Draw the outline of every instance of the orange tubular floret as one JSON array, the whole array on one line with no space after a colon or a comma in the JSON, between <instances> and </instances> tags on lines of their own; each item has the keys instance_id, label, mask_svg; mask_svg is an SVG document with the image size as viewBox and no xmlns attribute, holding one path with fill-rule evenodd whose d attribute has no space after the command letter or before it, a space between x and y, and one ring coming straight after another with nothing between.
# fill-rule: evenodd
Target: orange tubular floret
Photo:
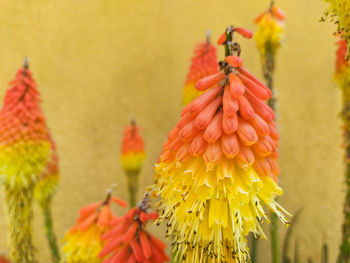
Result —
<instances>
[{"instance_id":1,"label":"orange tubular floret","mask_svg":"<svg viewBox=\"0 0 350 263\"><path fill-rule=\"evenodd\" d=\"M257 142L258 138L258 136L256 133L256 132L252 126L247 121L242 118L238 117L238 128L237 133L238 135L240 140L247 146L253 145L253 144Z\"/></svg>"},{"instance_id":2,"label":"orange tubular floret","mask_svg":"<svg viewBox=\"0 0 350 263\"><path fill-rule=\"evenodd\" d=\"M193 139L193 140L189 149L189 151L192 155L197 156L201 155L206 149L207 145L207 142L204 140L203 135L204 132L203 132L199 134Z\"/></svg>"},{"instance_id":3,"label":"orange tubular floret","mask_svg":"<svg viewBox=\"0 0 350 263\"><path fill-rule=\"evenodd\" d=\"M187 142L192 141L193 138L198 134L199 130L195 127L194 122L195 121L192 121L187 124L187 125L182 128L179 134L179 138L180 137L182 141Z\"/></svg>"},{"instance_id":4,"label":"orange tubular floret","mask_svg":"<svg viewBox=\"0 0 350 263\"><path fill-rule=\"evenodd\" d=\"M245 145L240 143L240 150L238 154L235 159L237 163L241 168L245 168L248 165L253 164L254 160L255 160L254 155L250 148L246 146Z\"/></svg>"},{"instance_id":5,"label":"orange tubular floret","mask_svg":"<svg viewBox=\"0 0 350 263\"><path fill-rule=\"evenodd\" d=\"M203 155L203 158L206 162L208 166L208 170L209 169L213 168L213 165L215 165L219 163L222 154L220 145L217 141L216 143L208 144L208 146L206 150Z\"/></svg>"},{"instance_id":6,"label":"orange tubular floret","mask_svg":"<svg viewBox=\"0 0 350 263\"><path fill-rule=\"evenodd\" d=\"M230 85L231 93L234 98L236 98L241 95L244 94L245 90L245 88L239 78L234 73L230 73L229 76Z\"/></svg>"},{"instance_id":7,"label":"orange tubular floret","mask_svg":"<svg viewBox=\"0 0 350 263\"><path fill-rule=\"evenodd\" d=\"M197 113L204 109L219 93L222 89L220 86L217 86L200 95L200 96L195 99L187 106L190 112L195 113Z\"/></svg>"},{"instance_id":8,"label":"orange tubular floret","mask_svg":"<svg viewBox=\"0 0 350 263\"><path fill-rule=\"evenodd\" d=\"M259 16L255 18L254 22L256 25L259 21L260 22L261 19L265 16L267 12L265 10L264 12L259 15Z\"/></svg>"},{"instance_id":9,"label":"orange tubular floret","mask_svg":"<svg viewBox=\"0 0 350 263\"><path fill-rule=\"evenodd\" d=\"M263 137L268 135L270 131L270 129L268 125L259 115L255 114L254 115L249 121L250 123L253 127L259 136Z\"/></svg>"},{"instance_id":10,"label":"orange tubular floret","mask_svg":"<svg viewBox=\"0 0 350 263\"><path fill-rule=\"evenodd\" d=\"M239 143L236 135L234 134L230 134L232 135L223 135L221 138L221 145L223 153L225 154L227 158L233 159L239 152L240 148L239 147Z\"/></svg>"},{"instance_id":11,"label":"orange tubular floret","mask_svg":"<svg viewBox=\"0 0 350 263\"><path fill-rule=\"evenodd\" d=\"M224 113L228 116L234 116L238 110L238 103L237 99L233 98L230 91L230 87L228 86L226 86L224 91L223 100L223 107Z\"/></svg>"},{"instance_id":12,"label":"orange tubular floret","mask_svg":"<svg viewBox=\"0 0 350 263\"><path fill-rule=\"evenodd\" d=\"M140 231L139 235L141 247L143 252L143 255L147 258L151 257L152 253L151 247L147 236L143 231Z\"/></svg>"},{"instance_id":13,"label":"orange tubular floret","mask_svg":"<svg viewBox=\"0 0 350 263\"><path fill-rule=\"evenodd\" d=\"M268 176L270 173L271 168L269 162L264 158L256 157L254 163L253 162L253 167L258 174L262 176Z\"/></svg>"},{"instance_id":14,"label":"orange tubular floret","mask_svg":"<svg viewBox=\"0 0 350 263\"><path fill-rule=\"evenodd\" d=\"M259 139L252 147L253 151L258 155L264 157L270 155L273 149L273 147L270 143L266 138L262 137L263 138L259 138Z\"/></svg>"},{"instance_id":15,"label":"orange tubular floret","mask_svg":"<svg viewBox=\"0 0 350 263\"><path fill-rule=\"evenodd\" d=\"M180 148L177 152L176 156L176 160L181 163L185 162L187 159L191 157L189 151L190 144L189 146L189 144L185 144L180 147Z\"/></svg>"},{"instance_id":16,"label":"orange tubular floret","mask_svg":"<svg viewBox=\"0 0 350 263\"><path fill-rule=\"evenodd\" d=\"M274 123L272 121L269 126L270 126L270 134L271 138L277 141L278 139L279 141L279 136L278 131Z\"/></svg>"},{"instance_id":17,"label":"orange tubular floret","mask_svg":"<svg viewBox=\"0 0 350 263\"><path fill-rule=\"evenodd\" d=\"M109 223L110 219L110 207L109 209L108 205L104 205L101 210L100 214L98 218L97 224L100 226L106 227Z\"/></svg>"},{"instance_id":18,"label":"orange tubular floret","mask_svg":"<svg viewBox=\"0 0 350 263\"><path fill-rule=\"evenodd\" d=\"M255 114L255 113L251 105L244 95L242 95L238 97L238 102L240 115L245 119L248 120L253 118Z\"/></svg>"},{"instance_id":19,"label":"orange tubular floret","mask_svg":"<svg viewBox=\"0 0 350 263\"><path fill-rule=\"evenodd\" d=\"M264 88L248 78L242 74L238 74L238 76L247 89L249 89L258 99L265 100L269 99L271 96L272 95L270 90Z\"/></svg>"},{"instance_id":20,"label":"orange tubular floret","mask_svg":"<svg viewBox=\"0 0 350 263\"><path fill-rule=\"evenodd\" d=\"M181 117L181 118L176 125L177 128L180 129L181 129L190 122L194 119L195 115L190 113L186 113L185 115Z\"/></svg>"},{"instance_id":21,"label":"orange tubular floret","mask_svg":"<svg viewBox=\"0 0 350 263\"><path fill-rule=\"evenodd\" d=\"M108 243L101 251L98 256L102 258L103 257L104 257L110 253L120 245L123 240L123 236L119 236L119 237L115 239L111 242Z\"/></svg>"},{"instance_id":22,"label":"orange tubular floret","mask_svg":"<svg viewBox=\"0 0 350 263\"><path fill-rule=\"evenodd\" d=\"M207 105L205 109L200 112L197 116L194 123L196 128L201 129L201 130L206 128L209 124L217 110L220 105L222 101L222 97L220 96L214 100L208 105Z\"/></svg>"},{"instance_id":23,"label":"orange tubular floret","mask_svg":"<svg viewBox=\"0 0 350 263\"><path fill-rule=\"evenodd\" d=\"M134 221L136 222L133 222L126 233L125 233L123 241L126 243L129 243L134 235L136 231L139 226L138 222Z\"/></svg>"},{"instance_id":24,"label":"orange tubular floret","mask_svg":"<svg viewBox=\"0 0 350 263\"><path fill-rule=\"evenodd\" d=\"M245 67L242 66L238 68L239 73L249 79L254 82L261 87L266 91L269 92L270 95L269 99L272 95L272 93L270 89L264 85L261 81L248 71Z\"/></svg>"},{"instance_id":25,"label":"orange tubular floret","mask_svg":"<svg viewBox=\"0 0 350 263\"><path fill-rule=\"evenodd\" d=\"M127 263L136 263L137 262L135 257L132 253L132 256L131 254Z\"/></svg>"},{"instance_id":26,"label":"orange tubular floret","mask_svg":"<svg viewBox=\"0 0 350 263\"><path fill-rule=\"evenodd\" d=\"M91 213L96 211L96 209L102 205L102 202L98 202L91 204L80 209L79 212L80 216L85 216L91 214Z\"/></svg>"},{"instance_id":27,"label":"orange tubular floret","mask_svg":"<svg viewBox=\"0 0 350 263\"><path fill-rule=\"evenodd\" d=\"M247 90L245 95L249 101L255 112L257 114L263 119L267 122L269 123L273 121L275 117L275 115L271 108L266 104L262 101L257 98L248 90Z\"/></svg>"},{"instance_id":28,"label":"orange tubular floret","mask_svg":"<svg viewBox=\"0 0 350 263\"><path fill-rule=\"evenodd\" d=\"M224 133L229 134L231 134L238 130L238 118L236 112L234 115L230 116L228 116L224 111L223 120L223 129Z\"/></svg>"},{"instance_id":29,"label":"orange tubular floret","mask_svg":"<svg viewBox=\"0 0 350 263\"><path fill-rule=\"evenodd\" d=\"M238 27L236 27L235 29L235 33L236 32L246 38L251 39L253 37L253 33L250 30Z\"/></svg>"},{"instance_id":30,"label":"orange tubular floret","mask_svg":"<svg viewBox=\"0 0 350 263\"><path fill-rule=\"evenodd\" d=\"M203 136L205 140L209 143L213 143L215 142L221 137L222 133L222 126L223 116L222 112L218 112L213 118L211 122L207 127L205 131Z\"/></svg>"},{"instance_id":31,"label":"orange tubular floret","mask_svg":"<svg viewBox=\"0 0 350 263\"><path fill-rule=\"evenodd\" d=\"M242 58L238 56L227 56L226 58L225 56L225 61L233 67L237 68L241 66L242 64Z\"/></svg>"},{"instance_id":32,"label":"orange tubular floret","mask_svg":"<svg viewBox=\"0 0 350 263\"><path fill-rule=\"evenodd\" d=\"M111 200L117 204L123 207L127 207L128 205L126 202L119 198L115 197L111 197Z\"/></svg>"},{"instance_id":33,"label":"orange tubular floret","mask_svg":"<svg viewBox=\"0 0 350 263\"><path fill-rule=\"evenodd\" d=\"M195 84L195 88L200 91L204 91L212 87L220 81L224 79L226 75L222 72L220 72L203 78L200 80Z\"/></svg>"},{"instance_id":34,"label":"orange tubular floret","mask_svg":"<svg viewBox=\"0 0 350 263\"><path fill-rule=\"evenodd\" d=\"M137 261L142 261L143 259L143 253L141 247L138 242L135 236L130 243L130 245L132 249L134 255Z\"/></svg>"},{"instance_id":35,"label":"orange tubular floret","mask_svg":"<svg viewBox=\"0 0 350 263\"><path fill-rule=\"evenodd\" d=\"M226 32L224 32L219 38L217 42L218 45L223 45L226 41Z\"/></svg>"},{"instance_id":36,"label":"orange tubular floret","mask_svg":"<svg viewBox=\"0 0 350 263\"><path fill-rule=\"evenodd\" d=\"M273 15L277 17L278 19L283 21L284 19L285 21L285 15L283 11L279 8L277 6L273 6L271 9Z\"/></svg>"}]
</instances>

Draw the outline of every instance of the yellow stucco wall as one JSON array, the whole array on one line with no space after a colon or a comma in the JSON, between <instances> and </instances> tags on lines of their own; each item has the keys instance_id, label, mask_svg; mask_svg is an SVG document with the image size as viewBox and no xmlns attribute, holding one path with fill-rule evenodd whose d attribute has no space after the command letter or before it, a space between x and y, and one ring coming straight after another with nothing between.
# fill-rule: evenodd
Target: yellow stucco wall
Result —
<instances>
[{"instance_id":1,"label":"yellow stucco wall","mask_svg":"<svg viewBox=\"0 0 350 263\"><path fill-rule=\"evenodd\" d=\"M75 220L79 207L102 198L107 188L114 183L118 183L118 195L127 200L125 181L119 161L122 128L132 114L142 127L148 156L141 180L142 187L151 184L153 179L153 164L157 157L163 141L178 117L181 106L181 91L195 42L203 40L207 28L211 29L215 40L227 25L234 24L254 29L252 19L268 5L269 0L137 0L59 0L55 1L1 0L0 5L0 92L2 100L8 81L12 79L24 56L28 56L42 95L43 107L59 150L62 177L60 188L54 201L54 211L55 225L60 239ZM334 54L333 25L317 22L326 6L321 0L279 0L279 4L285 10L287 17L287 38L285 47L281 50L277 61L276 84L279 104L278 111L281 134L281 182L286 194L279 200L292 213L302 207L302 214L293 237L297 238L302 256L319 260L321 242L328 242L330 246L330 256L334 261L340 236L341 204L343 200L341 134L337 115L340 110L340 94L332 82ZM43 219L36 207L35 222L35 239L41 262L50 262L44 233L41 227ZM253 41L243 40L242 44L244 64L261 77L258 55ZM7 250L6 218L2 208L0 215L0 250ZM261 241L260 262L269 262L268 241ZM156 229L160 236L162 230Z\"/></svg>"}]
</instances>

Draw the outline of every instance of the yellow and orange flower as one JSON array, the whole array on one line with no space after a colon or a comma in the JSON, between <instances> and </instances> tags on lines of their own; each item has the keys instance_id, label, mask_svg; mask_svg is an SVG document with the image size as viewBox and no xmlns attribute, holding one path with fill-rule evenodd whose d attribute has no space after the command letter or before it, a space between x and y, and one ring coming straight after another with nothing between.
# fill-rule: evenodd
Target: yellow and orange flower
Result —
<instances>
[{"instance_id":1,"label":"yellow and orange flower","mask_svg":"<svg viewBox=\"0 0 350 263\"><path fill-rule=\"evenodd\" d=\"M282 189L276 184L279 173L278 160L278 145L279 135L274 122L274 113L265 101L271 97L271 91L246 69L242 64L242 59L234 53L240 53L239 44L226 41L227 35L236 32L248 38L253 34L245 29L229 27L230 32L220 37L219 43L226 44L226 49L231 53L220 63L222 71L197 81L196 88L204 93L194 100L183 109L180 120L169 134L156 168L156 182L153 193L160 198L158 205L161 212L158 222L168 221L168 235L173 238L174 250L184 263L225 262L246 262L249 257L245 235L252 231L256 237L265 237L259 223L268 217L263 207L265 205L285 223L287 223L283 208L274 200L277 195L282 195Z\"/></svg>"},{"instance_id":2,"label":"yellow and orange flower","mask_svg":"<svg viewBox=\"0 0 350 263\"><path fill-rule=\"evenodd\" d=\"M137 126L134 120L131 120L131 124L125 127L123 139L122 144L122 150L121 161L123 168L125 172L139 172L145 159L144 143L142 138L139 132L141 127Z\"/></svg>"},{"instance_id":3,"label":"yellow and orange flower","mask_svg":"<svg viewBox=\"0 0 350 263\"><path fill-rule=\"evenodd\" d=\"M201 94L201 92L195 89L195 83L202 78L215 73L219 70L217 54L216 48L210 43L210 38L207 34L207 41L197 44L194 51L194 55L192 58L190 67L185 83L183 90L183 104L186 105Z\"/></svg>"},{"instance_id":4,"label":"yellow and orange flower","mask_svg":"<svg viewBox=\"0 0 350 263\"><path fill-rule=\"evenodd\" d=\"M336 65L335 74L334 76L336 81L340 87L350 84L350 72L349 61L347 57L347 46L346 41L345 39L341 39L337 41L337 45L338 47L336 53Z\"/></svg>"},{"instance_id":5,"label":"yellow and orange flower","mask_svg":"<svg viewBox=\"0 0 350 263\"><path fill-rule=\"evenodd\" d=\"M39 94L36 83L32 77L32 74L26 66L18 70L14 81L10 82L11 88L7 90L5 97L3 106L0 112L0 169L2 178L5 184L12 188L28 186L37 180L45 167L50 154L50 143L46 121L40 106L40 101Z\"/></svg>"},{"instance_id":6,"label":"yellow and orange flower","mask_svg":"<svg viewBox=\"0 0 350 263\"><path fill-rule=\"evenodd\" d=\"M114 219L112 222L113 227L111 231L106 234L102 238L106 241L106 245L99 254L100 258L107 257L103 262L104 263L122 262L133 263L161 263L169 261L169 259L164 251L166 245L160 240L147 231L145 230L145 226L148 221L153 221L158 217L158 213L149 213L148 209L149 198L147 194L139 206L130 209L124 216Z\"/></svg>"},{"instance_id":7,"label":"yellow and orange flower","mask_svg":"<svg viewBox=\"0 0 350 263\"><path fill-rule=\"evenodd\" d=\"M277 6L273 5L269 9L258 16L254 22L259 25L257 31L254 35L254 39L263 61L266 61L266 55L268 51L273 55L275 55L279 47L281 46L284 35L284 24L285 16L281 10Z\"/></svg>"},{"instance_id":8,"label":"yellow and orange flower","mask_svg":"<svg viewBox=\"0 0 350 263\"><path fill-rule=\"evenodd\" d=\"M63 258L63 262L68 263L98 263L103 261L98 256L105 243L101 237L112 228L112 223L116 218L110 207L112 201L126 208L127 204L117 197L112 197L110 193L109 193L105 201L94 203L80 209L76 225L71 228L64 238L65 244L63 248L64 255Z\"/></svg>"}]
</instances>

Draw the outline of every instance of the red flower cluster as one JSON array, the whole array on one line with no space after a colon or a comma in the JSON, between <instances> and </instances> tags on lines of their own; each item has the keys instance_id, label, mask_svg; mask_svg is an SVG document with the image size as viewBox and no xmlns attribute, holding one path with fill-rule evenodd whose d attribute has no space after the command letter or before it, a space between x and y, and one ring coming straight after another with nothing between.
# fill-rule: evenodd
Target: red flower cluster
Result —
<instances>
[{"instance_id":1,"label":"red flower cluster","mask_svg":"<svg viewBox=\"0 0 350 263\"><path fill-rule=\"evenodd\" d=\"M148 207L146 199L137 207L130 209L124 216L114 219L111 223L113 227L110 232L102 236L102 239L106 240L106 244L98 256L101 257L110 256L102 263L115 263L119 262L136 263L161 263L169 260L164 251L165 245L162 241L152 235L144 229L147 221L157 219L158 215L157 213L148 213L147 211Z\"/></svg>"},{"instance_id":2,"label":"red flower cluster","mask_svg":"<svg viewBox=\"0 0 350 263\"><path fill-rule=\"evenodd\" d=\"M26 141L30 140L35 142L42 141L48 141L48 133L45 118L39 104L40 103L39 94L36 83L32 77L32 73L24 66L18 70L15 79L9 83L13 87L6 91L3 107L0 113L0 141L3 145L7 145L15 143L19 141Z\"/></svg>"}]
</instances>

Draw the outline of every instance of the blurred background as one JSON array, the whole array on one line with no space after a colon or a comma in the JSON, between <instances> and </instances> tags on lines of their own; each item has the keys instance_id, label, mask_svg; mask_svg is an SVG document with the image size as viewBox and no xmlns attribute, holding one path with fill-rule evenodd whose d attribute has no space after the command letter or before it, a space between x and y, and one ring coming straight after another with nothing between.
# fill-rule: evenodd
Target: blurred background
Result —
<instances>
[{"instance_id":1,"label":"blurred background","mask_svg":"<svg viewBox=\"0 0 350 263\"><path fill-rule=\"evenodd\" d=\"M206 30L210 29L214 43L227 26L232 24L255 30L253 19L268 7L270 0L191 0L127 0L69 0L51 1L5 0L0 2L0 97L2 101L8 83L14 76L25 56L29 56L30 66L42 94L43 108L57 145L60 158L61 183L54 201L53 211L56 231L60 240L75 221L79 208L94 201L103 199L106 191L112 184L117 183L116 195L128 200L126 182L119 160L122 130L132 115L143 128L141 132L145 140L147 159L141 175L141 189L153 183L153 168L166 136L178 119L182 104L182 88L195 44L205 39ZM335 261L341 232L343 193L343 176L340 121L338 115L341 107L340 93L332 82L334 65L335 39L332 34L336 29L331 23L319 21L327 5L319 0L279 0L275 2L286 12L286 42L278 54L275 81L278 103L278 121L281 133L280 160L281 171L280 182L285 194L279 200L289 212L294 213L301 207L302 211L291 240L298 242L302 258L320 259L321 243L326 242L330 247L330 261ZM262 77L259 56L253 40L241 40L242 55L245 66L258 76ZM50 256L42 225L43 217L36 206L35 217L35 240L40 261L47 262ZM6 216L2 208L0 215L0 251L7 251L7 227ZM269 242L264 240L260 242L259 262L270 262ZM164 236L163 228L152 227L159 237ZM280 225L281 242L285 232L284 226ZM224 50L220 46L218 53L222 59Z\"/></svg>"}]
</instances>

